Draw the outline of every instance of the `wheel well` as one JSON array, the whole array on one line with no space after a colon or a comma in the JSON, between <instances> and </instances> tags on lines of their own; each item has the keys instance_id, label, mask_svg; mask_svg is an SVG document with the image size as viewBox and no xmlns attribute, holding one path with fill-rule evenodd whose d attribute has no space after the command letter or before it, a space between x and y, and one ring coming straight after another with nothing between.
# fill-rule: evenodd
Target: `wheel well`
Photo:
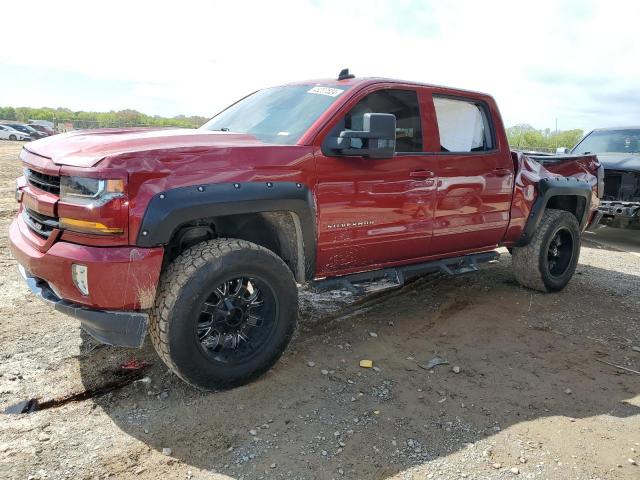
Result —
<instances>
[{"instance_id":1,"label":"wheel well","mask_svg":"<svg viewBox=\"0 0 640 480\"><path fill-rule=\"evenodd\" d=\"M173 232L170 242L165 247L165 262L170 262L178 256L181 252L194 245L215 238L236 238L252 242L270 250L283 259L294 275L297 281L301 283L305 282L305 264L303 238L299 219L295 213L283 211L231 215L197 220L181 226Z\"/></svg>"},{"instance_id":2,"label":"wheel well","mask_svg":"<svg viewBox=\"0 0 640 480\"><path fill-rule=\"evenodd\" d=\"M577 218L579 225L582 222L586 207L586 200L584 197L575 195L557 195L549 198L545 208L563 210L573 214Z\"/></svg>"}]
</instances>

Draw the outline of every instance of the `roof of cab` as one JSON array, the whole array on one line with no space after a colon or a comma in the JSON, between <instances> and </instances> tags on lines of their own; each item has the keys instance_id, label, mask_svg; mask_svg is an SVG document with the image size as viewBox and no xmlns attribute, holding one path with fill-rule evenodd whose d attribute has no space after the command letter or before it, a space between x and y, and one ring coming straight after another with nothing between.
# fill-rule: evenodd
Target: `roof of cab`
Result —
<instances>
[{"instance_id":1,"label":"roof of cab","mask_svg":"<svg viewBox=\"0 0 640 480\"><path fill-rule=\"evenodd\" d=\"M608 127L596 128L592 130L594 131L607 131L628 130L640 130L640 126L621 126L619 127Z\"/></svg>"},{"instance_id":2,"label":"roof of cab","mask_svg":"<svg viewBox=\"0 0 640 480\"><path fill-rule=\"evenodd\" d=\"M487 97L492 97L489 94L482 92L453 87L432 84L420 82L380 77L356 77L348 79L340 80L336 78L311 79L307 80L290 82L284 85L317 85L338 87L339 86L347 86L351 87L355 86L362 87L379 83L395 83L403 85L408 85L457 91L457 92Z\"/></svg>"}]
</instances>

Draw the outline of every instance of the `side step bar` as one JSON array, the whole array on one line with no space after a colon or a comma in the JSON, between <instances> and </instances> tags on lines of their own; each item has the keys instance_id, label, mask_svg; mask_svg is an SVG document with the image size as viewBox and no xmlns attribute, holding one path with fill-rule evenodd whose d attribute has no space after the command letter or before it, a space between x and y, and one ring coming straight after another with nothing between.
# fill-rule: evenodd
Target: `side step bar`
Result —
<instances>
[{"instance_id":1,"label":"side step bar","mask_svg":"<svg viewBox=\"0 0 640 480\"><path fill-rule=\"evenodd\" d=\"M360 284L384 280L390 283L389 288L402 287L408 279L439 271L451 276L469 273L477 271L479 263L494 261L501 255L495 251L486 252L432 261L428 262L353 274L342 277L333 277L317 281L311 282L309 287L318 292L323 292L332 290L345 289L357 295L363 294L365 290Z\"/></svg>"}]
</instances>

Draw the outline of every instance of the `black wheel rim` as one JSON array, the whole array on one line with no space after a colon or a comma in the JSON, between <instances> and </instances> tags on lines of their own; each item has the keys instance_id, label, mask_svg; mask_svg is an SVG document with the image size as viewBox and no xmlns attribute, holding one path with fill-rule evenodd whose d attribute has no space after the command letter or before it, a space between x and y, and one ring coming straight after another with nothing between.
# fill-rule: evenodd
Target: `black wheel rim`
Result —
<instances>
[{"instance_id":1,"label":"black wheel rim","mask_svg":"<svg viewBox=\"0 0 640 480\"><path fill-rule=\"evenodd\" d=\"M571 263L574 252L574 240L572 232L564 227L557 230L552 238L547 251L547 262L550 275L554 277L560 277L567 271Z\"/></svg>"},{"instance_id":2,"label":"black wheel rim","mask_svg":"<svg viewBox=\"0 0 640 480\"><path fill-rule=\"evenodd\" d=\"M226 280L213 289L201 306L196 327L197 340L205 354L216 361L228 364L242 364L257 354L270 337L276 324L278 306L276 297L272 289L264 280L254 277L243 276Z\"/></svg>"}]
</instances>

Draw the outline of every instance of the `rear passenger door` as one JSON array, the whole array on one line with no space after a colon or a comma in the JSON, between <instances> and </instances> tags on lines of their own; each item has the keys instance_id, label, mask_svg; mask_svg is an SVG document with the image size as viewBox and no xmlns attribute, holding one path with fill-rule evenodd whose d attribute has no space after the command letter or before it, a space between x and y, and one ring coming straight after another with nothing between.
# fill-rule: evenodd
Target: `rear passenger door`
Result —
<instances>
[{"instance_id":1,"label":"rear passenger door","mask_svg":"<svg viewBox=\"0 0 640 480\"><path fill-rule=\"evenodd\" d=\"M489 106L485 102L470 98L432 95L440 147L437 164L438 176L432 248L432 254L450 253L495 246L503 237L508 225L512 194L513 174L513 165L509 152L499 151Z\"/></svg>"}]
</instances>

